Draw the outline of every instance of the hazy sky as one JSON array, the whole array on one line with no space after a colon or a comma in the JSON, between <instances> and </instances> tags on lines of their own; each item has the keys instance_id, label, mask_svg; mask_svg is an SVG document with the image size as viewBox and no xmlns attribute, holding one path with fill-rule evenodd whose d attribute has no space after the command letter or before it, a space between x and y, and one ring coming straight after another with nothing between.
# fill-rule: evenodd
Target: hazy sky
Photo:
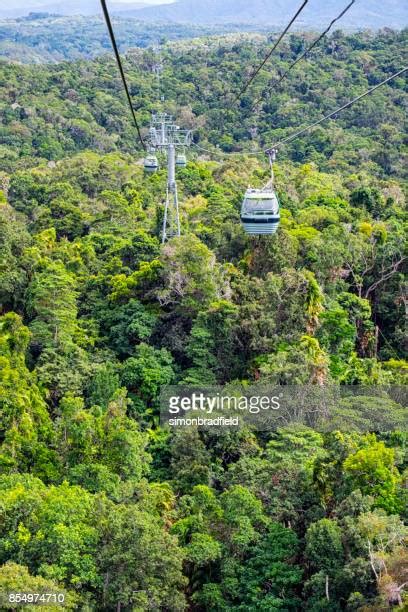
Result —
<instances>
[{"instance_id":1,"label":"hazy sky","mask_svg":"<svg viewBox=\"0 0 408 612\"><path fill-rule=\"evenodd\" d=\"M12 6L2 6L3 2L0 0L0 8L3 9L12 9L26 8L26 7L35 9L36 7L41 8L48 4L53 4L54 0L15 0L11 0L10 5L12 4ZM122 3L137 4L141 3L146 4L159 4L170 3L176 0L109 0L110 3ZM83 0L84 4L88 4L91 2L96 4L99 0ZM56 2L59 0L55 0Z\"/></svg>"},{"instance_id":2,"label":"hazy sky","mask_svg":"<svg viewBox=\"0 0 408 612\"><path fill-rule=\"evenodd\" d=\"M171 3L175 1L176 0L111 0L113 4L114 3L116 2L121 3L126 3L133 4L137 3L152 4L160 4Z\"/></svg>"}]
</instances>

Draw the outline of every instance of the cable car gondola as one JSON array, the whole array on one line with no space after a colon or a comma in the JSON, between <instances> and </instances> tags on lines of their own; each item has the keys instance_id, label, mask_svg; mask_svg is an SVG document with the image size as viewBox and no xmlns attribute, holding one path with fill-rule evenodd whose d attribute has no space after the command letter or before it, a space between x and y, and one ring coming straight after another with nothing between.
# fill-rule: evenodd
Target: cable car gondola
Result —
<instances>
[{"instance_id":1,"label":"cable car gondola","mask_svg":"<svg viewBox=\"0 0 408 612\"><path fill-rule=\"evenodd\" d=\"M185 168L187 164L187 159L185 154L177 154L175 163L177 168Z\"/></svg>"},{"instance_id":2,"label":"cable car gondola","mask_svg":"<svg viewBox=\"0 0 408 612\"><path fill-rule=\"evenodd\" d=\"M274 234L278 228L280 219L279 206L279 202L275 192L271 187L267 186L262 189L256 189L248 188L243 199L241 210L241 222L246 233L251 235Z\"/></svg>"},{"instance_id":3,"label":"cable car gondola","mask_svg":"<svg viewBox=\"0 0 408 612\"><path fill-rule=\"evenodd\" d=\"M158 159L157 159L156 155L152 154L148 154L144 160L144 169L146 172L153 173L157 171L159 167Z\"/></svg>"}]
</instances>

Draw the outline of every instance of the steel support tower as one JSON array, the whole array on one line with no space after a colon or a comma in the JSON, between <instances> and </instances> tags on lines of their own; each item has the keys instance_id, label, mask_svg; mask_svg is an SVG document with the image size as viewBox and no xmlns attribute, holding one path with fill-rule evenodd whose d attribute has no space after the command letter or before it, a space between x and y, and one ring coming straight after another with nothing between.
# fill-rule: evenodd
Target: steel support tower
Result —
<instances>
[{"instance_id":1,"label":"steel support tower","mask_svg":"<svg viewBox=\"0 0 408 612\"><path fill-rule=\"evenodd\" d=\"M166 201L164 213L162 232L162 240L163 244L168 238L175 236L180 236L180 223L178 197L176 180L175 175L175 148L174 144L169 144L167 150L168 172L168 177L166 193Z\"/></svg>"},{"instance_id":2,"label":"steel support tower","mask_svg":"<svg viewBox=\"0 0 408 612\"><path fill-rule=\"evenodd\" d=\"M191 130L182 130L173 122L173 118L169 115L165 113L153 113L151 120L148 139L150 150L162 152L166 154L167 158L167 177L166 200L163 220L162 233L162 243L174 236L180 236L180 222L179 207L176 177L176 163L177 149L183 150L191 144Z\"/></svg>"}]
</instances>

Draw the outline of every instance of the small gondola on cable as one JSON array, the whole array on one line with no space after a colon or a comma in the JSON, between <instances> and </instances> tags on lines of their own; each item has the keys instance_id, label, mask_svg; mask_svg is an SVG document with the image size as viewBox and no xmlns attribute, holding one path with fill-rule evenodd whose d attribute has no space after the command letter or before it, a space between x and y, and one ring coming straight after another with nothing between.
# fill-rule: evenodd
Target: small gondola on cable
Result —
<instances>
[{"instance_id":1,"label":"small gondola on cable","mask_svg":"<svg viewBox=\"0 0 408 612\"><path fill-rule=\"evenodd\" d=\"M184 148L182 152L177 154L176 157L175 164L177 168L185 168L187 165L187 159Z\"/></svg>"},{"instance_id":2,"label":"small gondola on cable","mask_svg":"<svg viewBox=\"0 0 408 612\"><path fill-rule=\"evenodd\" d=\"M149 173L153 173L157 171L159 167L159 165L157 157L154 153L155 152L149 152L145 158L144 161L144 168L145 172Z\"/></svg>"},{"instance_id":3,"label":"small gondola on cable","mask_svg":"<svg viewBox=\"0 0 408 612\"><path fill-rule=\"evenodd\" d=\"M271 171L271 180L261 189L248 188L244 197L241 208L241 222L246 233L250 235L270 235L275 234L278 228L280 220L279 201L274 188L273 164L276 158L277 150L273 149L267 152L269 158Z\"/></svg>"}]
</instances>

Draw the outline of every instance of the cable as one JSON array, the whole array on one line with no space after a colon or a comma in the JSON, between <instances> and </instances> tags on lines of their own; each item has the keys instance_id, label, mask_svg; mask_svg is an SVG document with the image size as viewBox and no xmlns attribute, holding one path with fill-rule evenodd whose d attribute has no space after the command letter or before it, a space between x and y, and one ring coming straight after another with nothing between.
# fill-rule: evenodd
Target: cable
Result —
<instances>
[{"instance_id":1,"label":"cable","mask_svg":"<svg viewBox=\"0 0 408 612\"><path fill-rule=\"evenodd\" d=\"M273 81L269 83L269 86L273 85L277 86L285 79L293 68L313 50L318 44L329 32L335 23L338 21L346 14L356 1L357 0L351 0L351 1L336 18L333 19L327 27L321 34L305 51L296 59L292 63L288 69L277 81ZM263 95L254 102L252 108L260 102L261 102L264 95Z\"/></svg>"},{"instance_id":2,"label":"cable","mask_svg":"<svg viewBox=\"0 0 408 612\"><path fill-rule=\"evenodd\" d=\"M242 88L237 96L235 97L234 102L241 98L242 96L247 90L260 71L270 58L273 53L287 32L304 8L308 3L309 0L303 0L302 4L298 10L284 30L280 35L278 39L271 49L267 54L259 66L253 71L248 80Z\"/></svg>"},{"instance_id":3,"label":"cable","mask_svg":"<svg viewBox=\"0 0 408 612\"><path fill-rule=\"evenodd\" d=\"M379 83L362 94L361 94L337 109L319 120L283 139L266 148L263 152L267 153L272 149L277 148L283 144L290 142L299 136L315 127L353 104L357 101L363 98L388 82L402 74L408 70L408 65Z\"/></svg>"},{"instance_id":4,"label":"cable","mask_svg":"<svg viewBox=\"0 0 408 612\"><path fill-rule=\"evenodd\" d=\"M212 151L201 146L196 143L192 142L192 146L202 151L210 154L211 155L220 157L224 157L225 155L223 152L221 155L221 153L214 151Z\"/></svg>"},{"instance_id":5,"label":"cable","mask_svg":"<svg viewBox=\"0 0 408 612\"><path fill-rule=\"evenodd\" d=\"M262 151L262 154L268 154L272 149L276 149L283 144L290 142L299 136L320 124L353 104L371 93L383 85L402 74L408 70L408 65L382 81L329 114L317 121L287 137L271 145ZM196 143L192 143L196 148L217 157L221 158L233 156L240 156L244 155L249 156L257 156L261 155L261 152L257 153L253 152L235 152L231 153L225 152L212 151L201 146Z\"/></svg>"},{"instance_id":6,"label":"cable","mask_svg":"<svg viewBox=\"0 0 408 612\"><path fill-rule=\"evenodd\" d=\"M106 3L106 0L101 0L102 9L114 52L120 73L130 108L135 126L138 134L138 137L141 143L143 148L146 149L145 143L141 134L140 126L139 126L133 106L127 83L125 75L119 53L109 14Z\"/></svg>"},{"instance_id":7,"label":"cable","mask_svg":"<svg viewBox=\"0 0 408 612\"><path fill-rule=\"evenodd\" d=\"M227 157L238 156L259 156L260 154L264 155L264 152L248 152L244 151L240 152L221 152L207 149L203 147L196 143L192 142L191 145L198 149L211 155L215 157L223 158Z\"/></svg>"},{"instance_id":8,"label":"cable","mask_svg":"<svg viewBox=\"0 0 408 612\"><path fill-rule=\"evenodd\" d=\"M382 331L380 327L377 324L377 328L381 336L382 336L386 343L393 353L397 360L399 360L402 358L398 354L394 348L385 336Z\"/></svg>"},{"instance_id":9,"label":"cable","mask_svg":"<svg viewBox=\"0 0 408 612\"><path fill-rule=\"evenodd\" d=\"M191 144L196 148L213 156L218 158L223 159L227 156L231 156L242 155L246 153L238 153L221 152L207 149L203 147L196 143L192 142Z\"/></svg>"},{"instance_id":10,"label":"cable","mask_svg":"<svg viewBox=\"0 0 408 612\"><path fill-rule=\"evenodd\" d=\"M156 56L156 60L153 66L153 71L156 76L157 84L157 94L158 92L157 101L159 104L164 101L164 96L162 95L161 80L161 73L163 69L163 64L160 44L159 40L153 48L153 52Z\"/></svg>"}]
</instances>

